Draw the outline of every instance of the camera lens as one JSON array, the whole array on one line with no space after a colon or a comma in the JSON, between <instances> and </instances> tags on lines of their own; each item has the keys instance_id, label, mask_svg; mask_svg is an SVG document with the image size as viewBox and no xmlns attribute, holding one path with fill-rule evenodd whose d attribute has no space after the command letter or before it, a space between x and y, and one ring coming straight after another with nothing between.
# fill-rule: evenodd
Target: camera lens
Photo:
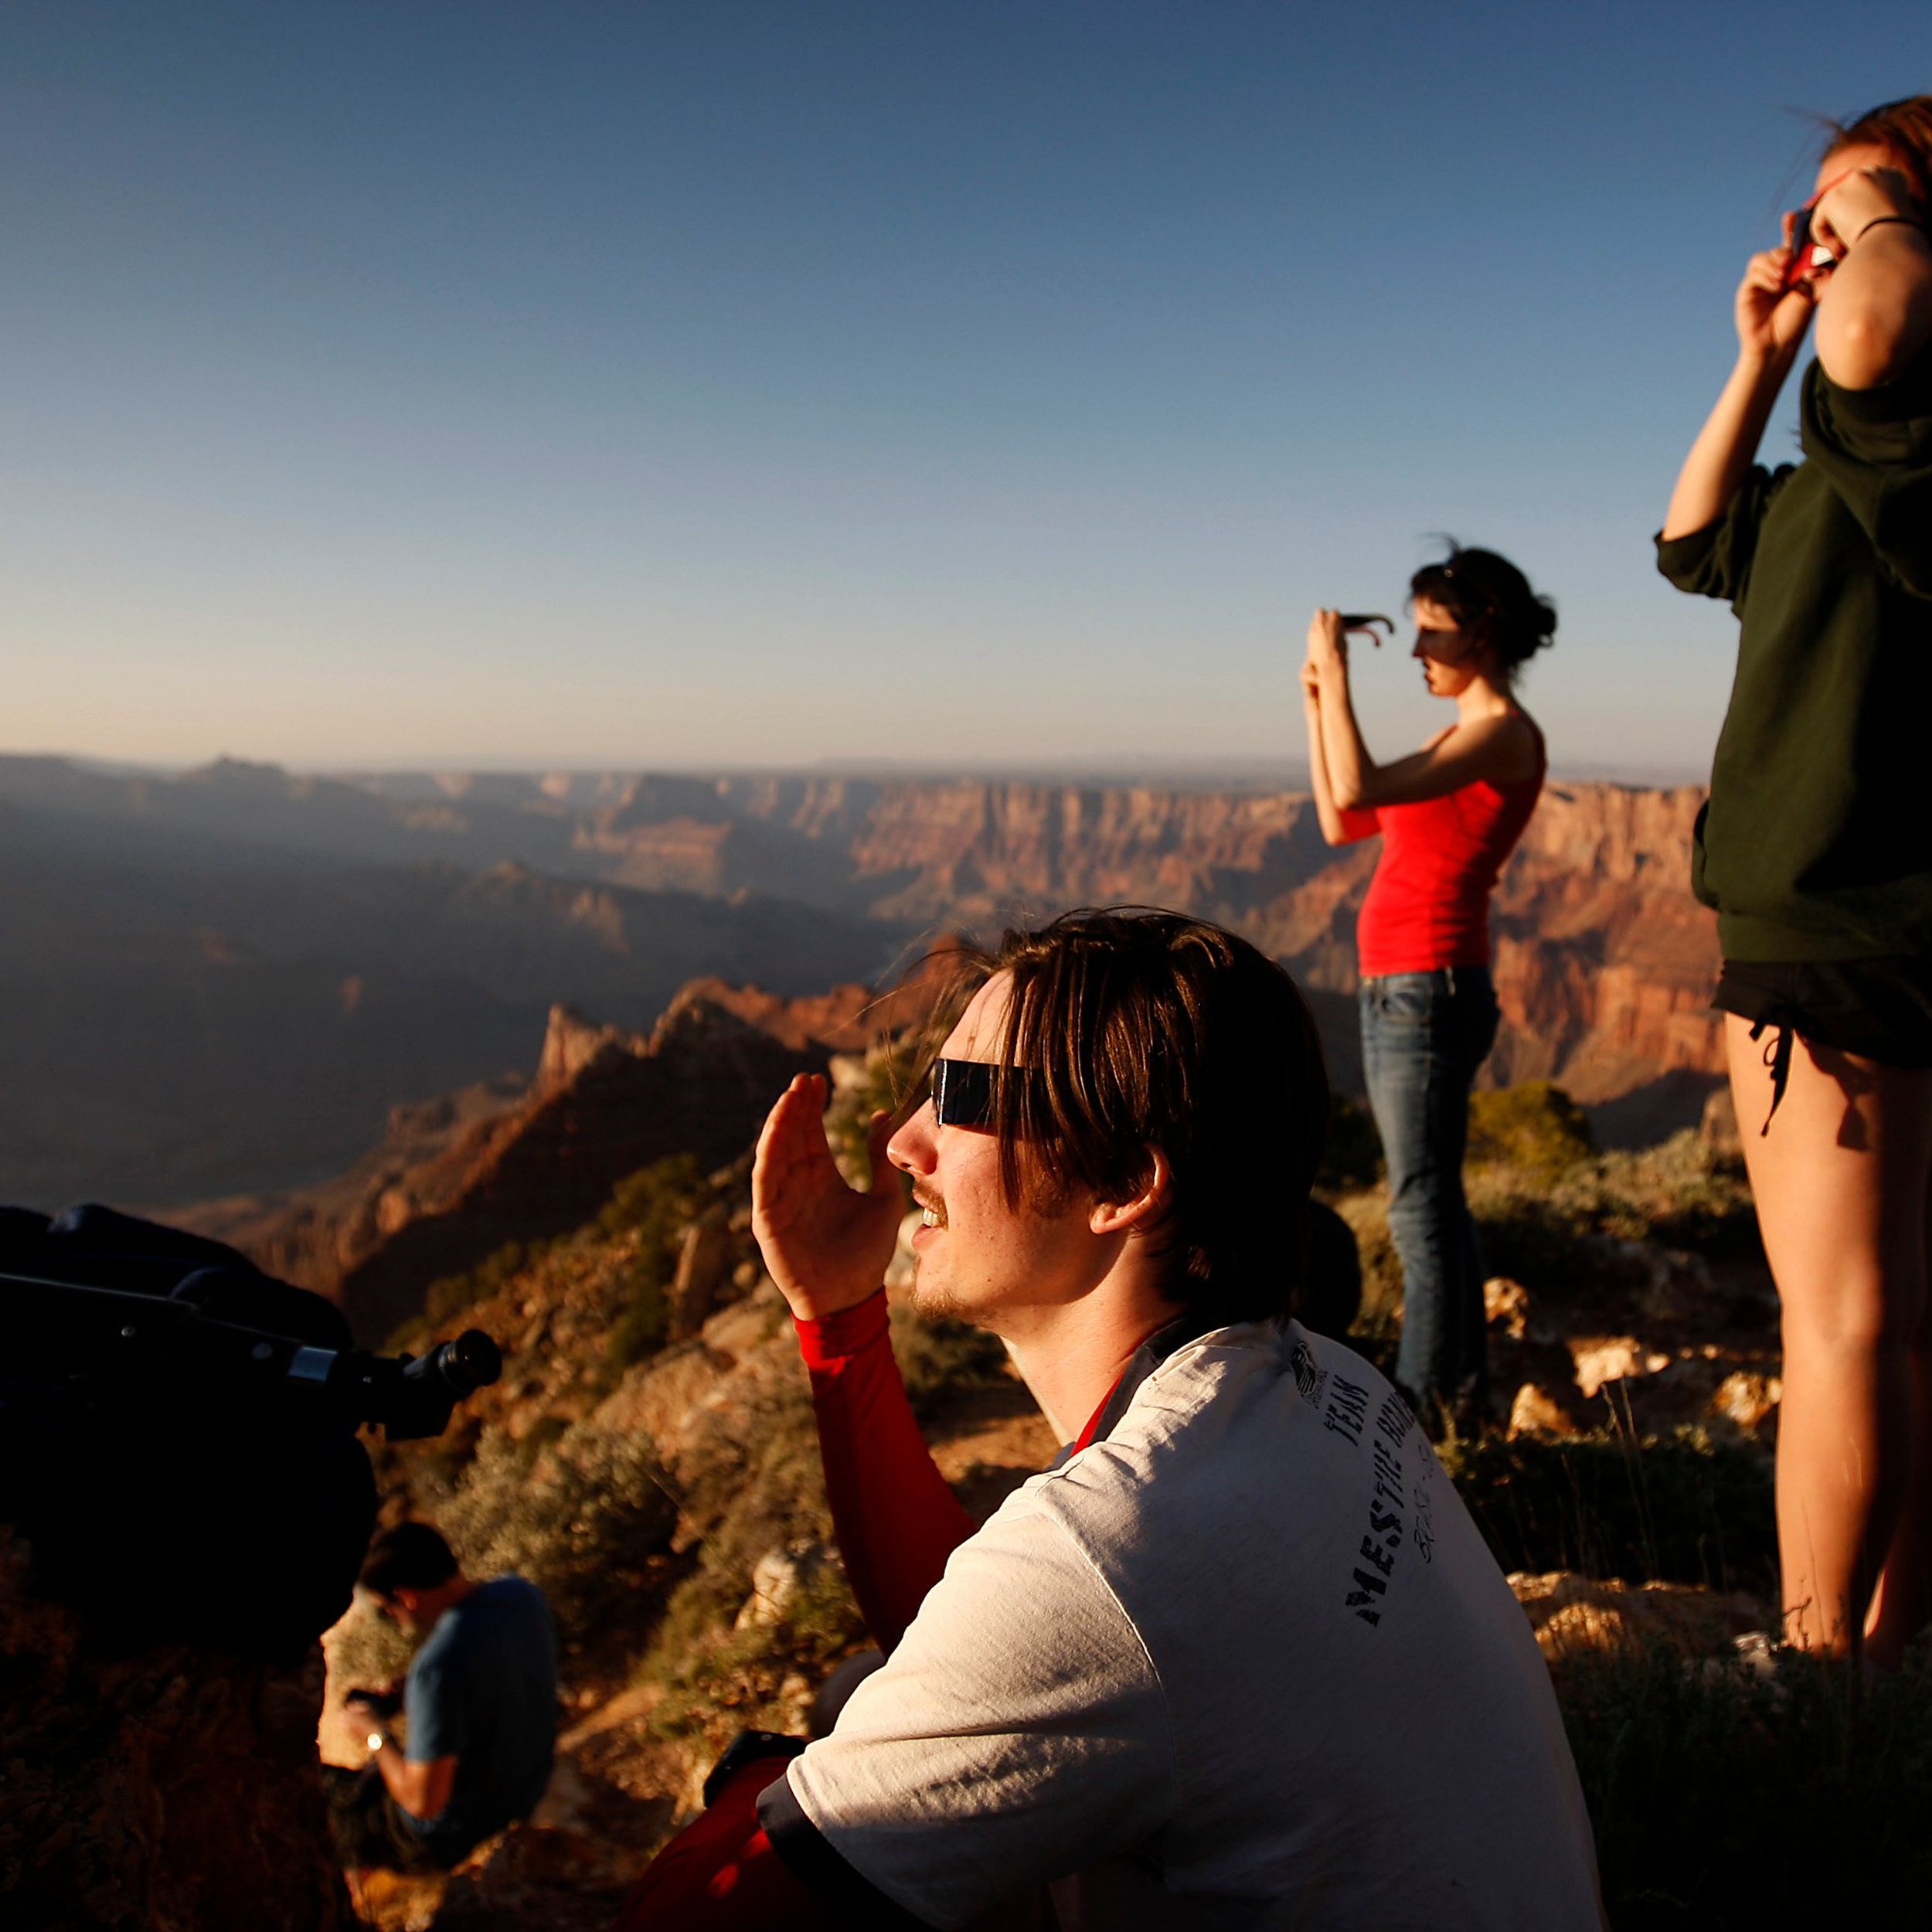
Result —
<instances>
[{"instance_id":1,"label":"camera lens","mask_svg":"<svg viewBox=\"0 0 1932 1932\"><path fill-rule=\"evenodd\" d=\"M459 1396L467 1396L479 1388L495 1383L502 1372L502 1355L495 1342L483 1331L470 1329L436 1349L432 1358L440 1378Z\"/></svg>"}]
</instances>

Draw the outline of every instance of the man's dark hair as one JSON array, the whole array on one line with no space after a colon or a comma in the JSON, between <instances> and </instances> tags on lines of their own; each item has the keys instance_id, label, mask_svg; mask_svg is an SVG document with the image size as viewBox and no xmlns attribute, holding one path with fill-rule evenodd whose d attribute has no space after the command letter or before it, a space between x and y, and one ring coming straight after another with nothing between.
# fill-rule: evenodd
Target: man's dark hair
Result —
<instances>
[{"instance_id":1,"label":"man's dark hair","mask_svg":"<svg viewBox=\"0 0 1932 1932\"><path fill-rule=\"evenodd\" d=\"M418 1521L405 1521L379 1531L372 1540L358 1580L362 1587L379 1598L390 1599L399 1589L433 1590L457 1576L460 1567L446 1540L431 1525Z\"/></svg>"},{"instance_id":2,"label":"man's dark hair","mask_svg":"<svg viewBox=\"0 0 1932 1932\"><path fill-rule=\"evenodd\" d=\"M1243 939L1206 922L1151 908L1070 912L1036 930L1009 930L995 951L968 951L961 980L937 1021L943 1034L978 988L997 975L1009 975L1012 989L998 1056L1002 1065L1032 1070L998 1083L992 1126L998 1136L1002 1185L1010 1205L1081 1186L1109 1202L1134 1199L1152 1179L1151 1150L1164 1153L1171 1175L1171 1206L1153 1236L1168 1266L1166 1293L1213 1325L1286 1313L1302 1270L1308 1196L1326 1133L1329 1085L1308 1007L1286 971Z\"/></svg>"}]
</instances>

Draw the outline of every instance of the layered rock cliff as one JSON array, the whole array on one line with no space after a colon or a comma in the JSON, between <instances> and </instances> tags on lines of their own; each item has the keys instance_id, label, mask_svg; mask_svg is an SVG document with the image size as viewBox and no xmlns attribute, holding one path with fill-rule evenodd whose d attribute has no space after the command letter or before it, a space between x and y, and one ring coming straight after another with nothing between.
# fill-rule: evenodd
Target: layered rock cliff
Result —
<instances>
[{"instance_id":1,"label":"layered rock cliff","mask_svg":"<svg viewBox=\"0 0 1932 1932\"><path fill-rule=\"evenodd\" d=\"M1354 921L1377 856L1375 840L1332 852L1305 796L971 783L769 780L643 781L588 810L583 821L604 855L663 876L679 852L682 886L723 887L733 874L691 870L692 853L760 855L787 880L894 924L997 926L1083 903L1162 903L1232 924L1290 966L1309 994L1338 1085L1358 1087ZM858 986L791 999L705 979L685 988L649 1035L553 1012L533 1084L504 1080L393 1113L386 1141L338 1180L298 1196L197 1210L195 1224L249 1247L287 1277L342 1294L359 1328L372 1335L417 1305L423 1283L471 1267L506 1241L546 1237L580 1221L621 1176L675 1147L722 1161L743 1147L790 1073L857 1046L883 1019ZM1700 792L1552 784L1498 885L1492 927L1502 1026L1484 1080L1556 1080L1592 1109L1600 1136L1611 1144L1644 1145L1696 1120L1721 1073L1720 1036L1707 1003L1716 967L1713 920L1689 896L1686 862ZM578 918L595 926L607 895L583 887Z\"/></svg>"},{"instance_id":2,"label":"layered rock cliff","mask_svg":"<svg viewBox=\"0 0 1932 1932\"><path fill-rule=\"evenodd\" d=\"M1612 1138L1640 1141L1688 1122L1723 1073L1721 1027L1709 1003L1719 964L1713 917L1690 896L1688 874L1692 830L1704 794L1699 788L1640 791L1605 786L1549 787L1499 885L1495 907L1495 971L1505 1022L1487 1077L1498 1085L1533 1077L1555 1077L1615 1128Z\"/></svg>"},{"instance_id":3,"label":"layered rock cliff","mask_svg":"<svg viewBox=\"0 0 1932 1932\"><path fill-rule=\"evenodd\" d=\"M1353 922L1376 860L1376 842L1335 851L1322 842L1310 798L1300 794L1092 787L971 781L894 783L830 778L721 780L668 789L662 781L643 781L621 802L588 814L583 840L637 881L717 891L779 884L893 920L989 927L1083 903L1133 902L1172 906L1230 923L1284 960L1313 992L1346 997L1355 990ZM1557 784L1549 786L1500 883L1495 906L1495 968L1505 1023L1488 1077L1497 1082L1553 1077L1589 1103L1625 1103L1611 1117L1626 1138L1686 1123L1722 1069L1718 1031L1707 1003L1717 964L1713 920L1689 896L1687 856L1702 791ZM1340 1076L1353 1077L1352 1019L1338 999L1317 1001Z\"/></svg>"}]
</instances>

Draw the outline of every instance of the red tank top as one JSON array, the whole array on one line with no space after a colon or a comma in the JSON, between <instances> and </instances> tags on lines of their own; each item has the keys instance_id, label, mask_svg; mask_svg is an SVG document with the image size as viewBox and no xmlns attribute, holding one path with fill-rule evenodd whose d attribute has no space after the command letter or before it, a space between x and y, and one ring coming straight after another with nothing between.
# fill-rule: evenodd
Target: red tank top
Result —
<instances>
[{"instance_id":1,"label":"red tank top","mask_svg":"<svg viewBox=\"0 0 1932 1932\"><path fill-rule=\"evenodd\" d=\"M1375 808L1383 848L1357 921L1359 968L1363 978L1458 967L1486 966L1491 960L1488 902L1502 869L1531 817L1544 781L1545 760L1540 731L1537 732L1538 767L1532 778L1502 784L1478 781L1432 800Z\"/></svg>"}]
</instances>

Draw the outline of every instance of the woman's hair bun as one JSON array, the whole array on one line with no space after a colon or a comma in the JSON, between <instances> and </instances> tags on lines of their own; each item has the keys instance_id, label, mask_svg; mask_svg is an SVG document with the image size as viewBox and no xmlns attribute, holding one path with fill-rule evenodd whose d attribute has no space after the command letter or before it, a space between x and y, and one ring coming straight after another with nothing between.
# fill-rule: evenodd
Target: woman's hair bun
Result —
<instances>
[{"instance_id":1,"label":"woman's hair bun","mask_svg":"<svg viewBox=\"0 0 1932 1932\"><path fill-rule=\"evenodd\" d=\"M1426 600L1442 607L1462 627L1492 642L1504 666L1513 670L1553 641L1557 624L1557 614L1551 600L1536 593L1519 568L1495 551L1461 546L1451 539L1447 557L1418 570L1410 580L1410 601Z\"/></svg>"}]
</instances>

